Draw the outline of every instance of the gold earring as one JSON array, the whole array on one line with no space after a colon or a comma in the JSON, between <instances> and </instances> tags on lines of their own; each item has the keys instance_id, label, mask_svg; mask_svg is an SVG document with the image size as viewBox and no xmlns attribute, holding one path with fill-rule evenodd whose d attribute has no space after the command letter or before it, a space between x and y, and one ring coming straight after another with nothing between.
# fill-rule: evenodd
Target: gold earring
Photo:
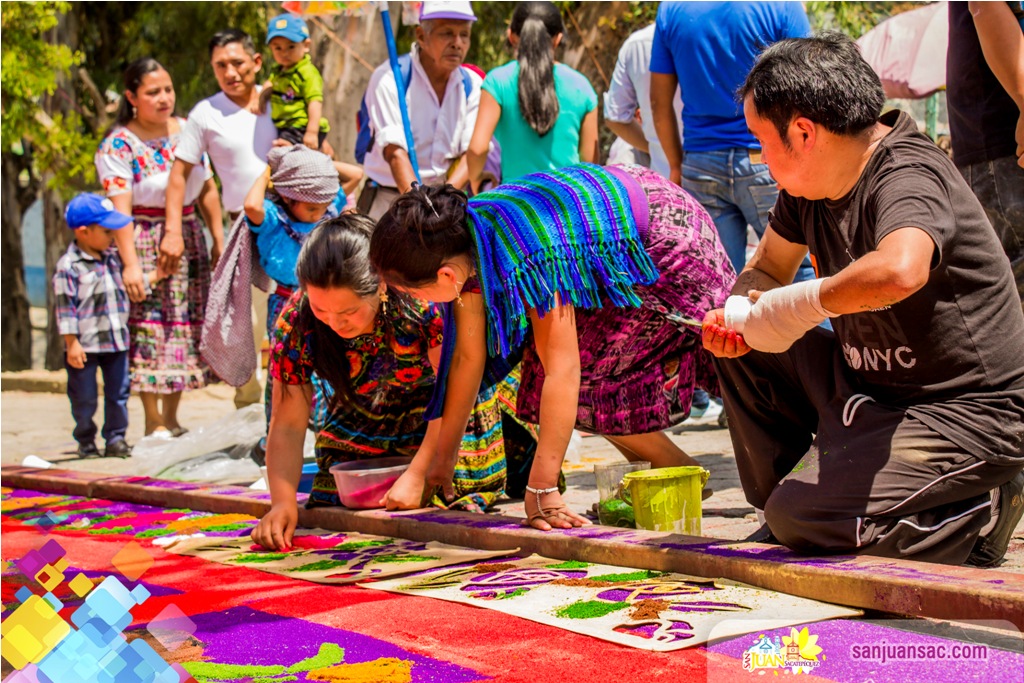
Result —
<instances>
[{"instance_id":1,"label":"gold earring","mask_svg":"<svg viewBox=\"0 0 1024 683\"><path fill-rule=\"evenodd\" d=\"M463 302L461 298L461 293L457 283L452 283L456 293L456 300L459 306L462 307L464 306Z\"/></svg>"},{"instance_id":2,"label":"gold earring","mask_svg":"<svg viewBox=\"0 0 1024 683\"><path fill-rule=\"evenodd\" d=\"M389 299L386 290L379 295L382 311L385 315L387 312L387 306Z\"/></svg>"}]
</instances>

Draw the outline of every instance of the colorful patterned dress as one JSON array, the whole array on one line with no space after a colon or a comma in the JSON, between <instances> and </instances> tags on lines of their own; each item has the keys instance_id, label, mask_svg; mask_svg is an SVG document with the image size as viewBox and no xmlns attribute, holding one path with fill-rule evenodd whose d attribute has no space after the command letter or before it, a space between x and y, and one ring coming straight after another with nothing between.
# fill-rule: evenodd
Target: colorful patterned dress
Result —
<instances>
[{"instance_id":1,"label":"colorful patterned dress","mask_svg":"<svg viewBox=\"0 0 1024 683\"><path fill-rule=\"evenodd\" d=\"M581 368L577 429L598 434L625 435L656 432L677 424L689 415L694 388L700 387L718 396L718 384L711 357L701 343L699 325L707 311L723 306L736 278L711 218L700 204L687 193L649 169L637 166L609 167L625 182L635 182L629 191L645 193L650 214L646 230L641 233L642 246L660 274L655 283L633 287L640 300L640 307L615 307L602 295L602 307L575 309ZM522 363L522 384L517 398L519 418L538 424L544 371L531 336L525 346ZM641 207L642 199L631 204Z\"/></svg>"},{"instance_id":2,"label":"colorful patterned dress","mask_svg":"<svg viewBox=\"0 0 1024 683\"><path fill-rule=\"evenodd\" d=\"M378 314L375 331L344 342L355 401L336 401L329 407L316 439L316 455L319 468L307 506L341 505L329 466L342 462L379 457L415 455L425 435L424 411L433 393L434 374L426 352L441 344L441 316L424 308L393 305ZM481 395L470 419L461 446L454 479L457 500L448 506L436 495L431 503L439 507L484 510L503 492L506 476L505 442L502 427L502 410L510 412L508 396L495 389ZM271 342L270 373L276 381L294 385L310 383L313 375L313 331L294 332L306 296L299 291L290 299L279 316Z\"/></svg>"},{"instance_id":3,"label":"colorful patterned dress","mask_svg":"<svg viewBox=\"0 0 1024 683\"><path fill-rule=\"evenodd\" d=\"M208 166L196 166L187 180L182 222L182 236L185 246L178 271L155 286L143 302L132 302L129 315L131 386L132 391L168 394L200 388L209 382L212 374L199 357L199 345L210 279L210 259L203 232L204 227L194 206L206 179L212 176ZM143 141L126 127L118 126L103 140L95 158L98 175L108 197L132 193L135 248L143 274L155 270L165 224L165 192L179 134Z\"/></svg>"}]
</instances>

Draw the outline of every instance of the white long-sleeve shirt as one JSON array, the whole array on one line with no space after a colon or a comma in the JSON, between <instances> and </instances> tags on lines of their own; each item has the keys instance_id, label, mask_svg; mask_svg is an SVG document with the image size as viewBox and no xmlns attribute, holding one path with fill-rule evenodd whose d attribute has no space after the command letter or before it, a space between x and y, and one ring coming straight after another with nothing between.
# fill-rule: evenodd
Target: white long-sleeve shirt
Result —
<instances>
[{"instance_id":1,"label":"white long-sleeve shirt","mask_svg":"<svg viewBox=\"0 0 1024 683\"><path fill-rule=\"evenodd\" d=\"M422 183L429 184L441 182L454 162L468 150L478 112L482 79L476 73L468 72L473 85L467 99L465 94L462 69L455 69L450 76L443 98L440 102L419 60L418 45L412 48L412 72L406 96L414 142ZM364 169L368 177L383 186L395 187L396 183L389 165L384 159L383 152L388 145L394 144L408 151L398 100L398 93L391 65L386 61L376 69L369 82L365 98L371 126L375 135L373 147L365 155Z\"/></svg>"}]
</instances>

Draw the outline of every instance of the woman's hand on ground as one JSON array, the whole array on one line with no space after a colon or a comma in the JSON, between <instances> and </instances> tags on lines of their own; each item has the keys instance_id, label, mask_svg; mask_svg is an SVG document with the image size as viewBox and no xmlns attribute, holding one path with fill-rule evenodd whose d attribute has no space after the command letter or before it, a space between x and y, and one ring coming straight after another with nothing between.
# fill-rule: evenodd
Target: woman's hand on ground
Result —
<instances>
[{"instance_id":1,"label":"woman's hand on ground","mask_svg":"<svg viewBox=\"0 0 1024 683\"><path fill-rule=\"evenodd\" d=\"M252 540L267 549L281 551L288 550L291 546L294 533L297 525L298 510L296 502L273 504L270 511L265 514L251 533Z\"/></svg>"},{"instance_id":2,"label":"woman's hand on ground","mask_svg":"<svg viewBox=\"0 0 1024 683\"><path fill-rule=\"evenodd\" d=\"M123 267L122 276L122 280L130 300L137 303L145 300L146 296L146 291L144 281L144 277L141 268L138 264Z\"/></svg>"},{"instance_id":3,"label":"woman's hand on ground","mask_svg":"<svg viewBox=\"0 0 1024 683\"><path fill-rule=\"evenodd\" d=\"M406 470L395 482L381 501L382 505L389 510L401 510L423 508L427 491L424 478L411 470Z\"/></svg>"},{"instance_id":4,"label":"woman's hand on ground","mask_svg":"<svg viewBox=\"0 0 1024 683\"><path fill-rule=\"evenodd\" d=\"M716 357L723 358L736 358L744 355L751 350L744 341L743 336L725 327L724 309L715 309L708 312L703 320L702 333L703 346Z\"/></svg>"},{"instance_id":5,"label":"woman's hand on ground","mask_svg":"<svg viewBox=\"0 0 1024 683\"><path fill-rule=\"evenodd\" d=\"M160 246L159 259L164 269L170 272L177 272L181 258L184 252L184 242L181 233L170 232L165 234L161 241Z\"/></svg>"},{"instance_id":6,"label":"woman's hand on ground","mask_svg":"<svg viewBox=\"0 0 1024 683\"><path fill-rule=\"evenodd\" d=\"M574 512L566 506L559 492L555 491L544 494L540 494L539 498L545 514L541 514L540 508L538 508L538 495L527 491L524 500L527 517L527 523L534 528L543 531L549 531L553 528L567 529L593 524L590 520Z\"/></svg>"}]
</instances>

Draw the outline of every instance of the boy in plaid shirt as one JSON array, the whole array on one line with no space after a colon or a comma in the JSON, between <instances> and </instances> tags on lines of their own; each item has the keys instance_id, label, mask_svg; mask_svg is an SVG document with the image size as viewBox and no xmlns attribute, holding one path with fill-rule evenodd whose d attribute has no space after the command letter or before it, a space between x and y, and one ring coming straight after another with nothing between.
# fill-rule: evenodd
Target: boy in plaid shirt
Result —
<instances>
[{"instance_id":1,"label":"boy in plaid shirt","mask_svg":"<svg viewBox=\"0 0 1024 683\"><path fill-rule=\"evenodd\" d=\"M121 276L122 265L116 249L111 248L114 231L132 224L131 218L115 210L110 200L87 192L74 198L67 206L65 217L68 227L75 231L75 238L57 264L52 283L56 296L56 315L59 331L64 337L66 348L67 390L76 426L73 435L78 444L77 453L81 458L100 455L94 440L98 429L92 419L98 406L97 367L102 371L105 393L103 436L105 443L104 457L128 457L132 450L125 440L128 423L127 403L129 398L128 327L129 300ZM163 274L158 270L149 280L153 285Z\"/></svg>"}]
</instances>

